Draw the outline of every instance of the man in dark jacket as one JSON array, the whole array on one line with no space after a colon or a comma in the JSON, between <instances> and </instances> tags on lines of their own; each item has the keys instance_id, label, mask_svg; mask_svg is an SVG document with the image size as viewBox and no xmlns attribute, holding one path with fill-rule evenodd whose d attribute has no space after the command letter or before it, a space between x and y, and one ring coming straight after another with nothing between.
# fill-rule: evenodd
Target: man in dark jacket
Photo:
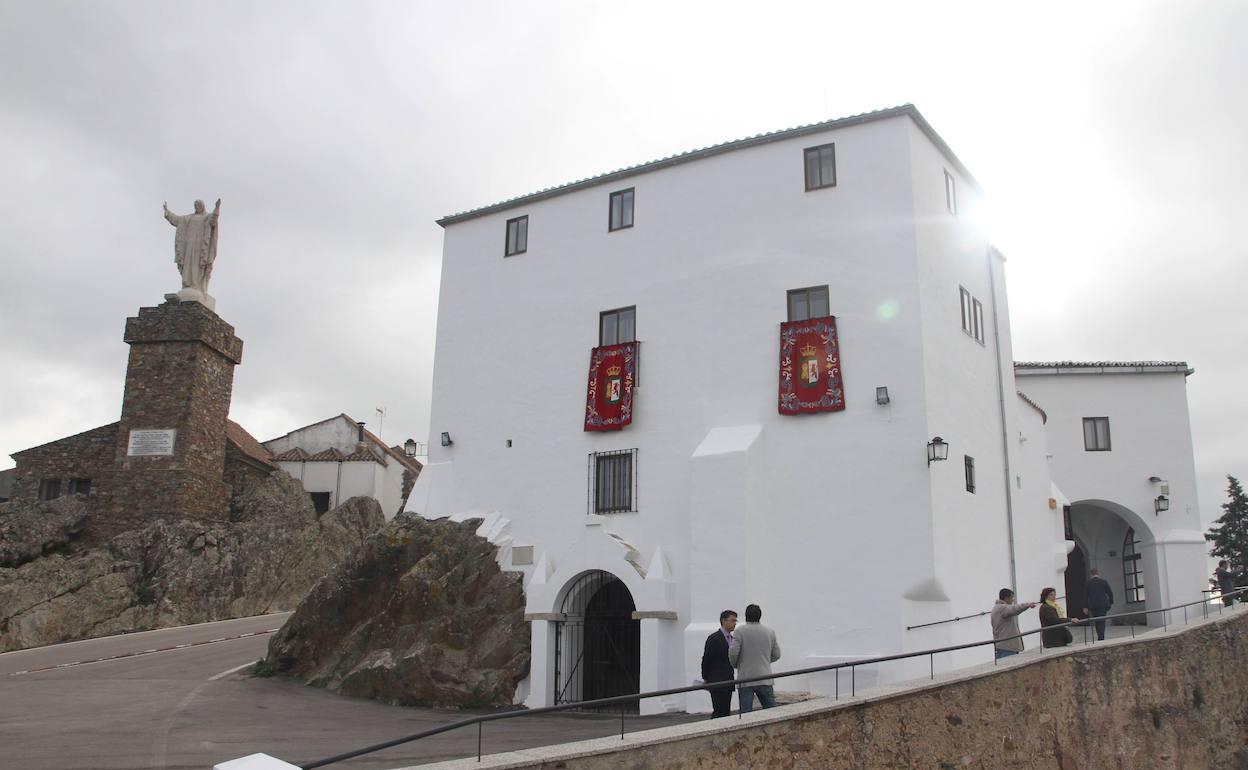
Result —
<instances>
[{"instance_id":1,"label":"man in dark jacket","mask_svg":"<svg viewBox=\"0 0 1248 770\"><path fill-rule=\"evenodd\" d=\"M1230 572L1227 560L1220 560L1216 569L1214 575L1219 587L1219 591L1222 596L1223 605L1228 607L1233 606L1234 596L1227 596L1235 590L1235 582L1234 575Z\"/></svg>"},{"instance_id":2,"label":"man in dark jacket","mask_svg":"<svg viewBox=\"0 0 1248 770\"><path fill-rule=\"evenodd\" d=\"M728 654L733 638L733 632L737 624L738 616L733 610L724 610L720 616L720 628L708 636L705 643L701 666L701 677L704 682L732 681L736 678ZM713 706L712 718L725 717L730 715L733 690L731 685L709 689Z\"/></svg>"},{"instance_id":3,"label":"man in dark jacket","mask_svg":"<svg viewBox=\"0 0 1248 770\"><path fill-rule=\"evenodd\" d=\"M1107 615L1114 602L1113 592L1109 584L1099 573L1099 569L1093 568L1091 572L1091 576L1085 584L1085 605L1091 617L1101 618ZM1106 620L1095 620L1095 627L1098 640L1105 640Z\"/></svg>"}]
</instances>

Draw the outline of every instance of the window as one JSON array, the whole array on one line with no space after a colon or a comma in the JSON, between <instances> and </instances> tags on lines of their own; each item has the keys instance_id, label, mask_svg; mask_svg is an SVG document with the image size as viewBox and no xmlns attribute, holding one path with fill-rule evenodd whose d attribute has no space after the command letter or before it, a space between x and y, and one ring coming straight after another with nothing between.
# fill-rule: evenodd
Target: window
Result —
<instances>
[{"instance_id":1,"label":"window","mask_svg":"<svg viewBox=\"0 0 1248 770\"><path fill-rule=\"evenodd\" d=\"M804 154L805 178L805 187L807 191L836 185L835 150L835 144L828 144L805 149Z\"/></svg>"},{"instance_id":2,"label":"window","mask_svg":"<svg viewBox=\"0 0 1248 770\"><path fill-rule=\"evenodd\" d=\"M1068 505L1063 505L1063 517L1064 539L1070 541L1074 541L1072 515L1072 506Z\"/></svg>"},{"instance_id":3,"label":"window","mask_svg":"<svg viewBox=\"0 0 1248 770\"><path fill-rule=\"evenodd\" d=\"M69 480L67 494L72 495L79 495L86 496L90 494L91 484L91 480L84 478L73 478Z\"/></svg>"},{"instance_id":4,"label":"window","mask_svg":"<svg viewBox=\"0 0 1248 770\"><path fill-rule=\"evenodd\" d=\"M946 169L944 173L945 181L945 189L947 209L952 214L957 215L957 199L956 180Z\"/></svg>"},{"instance_id":5,"label":"window","mask_svg":"<svg viewBox=\"0 0 1248 770\"><path fill-rule=\"evenodd\" d=\"M322 514L326 512L330 509L331 496L331 492L311 492L309 495L313 504L316 514Z\"/></svg>"},{"instance_id":6,"label":"window","mask_svg":"<svg viewBox=\"0 0 1248 770\"><path fill-rule=\"evenodd\" d=\"M39 483L38 497L39 501L49 501L60 497L61 493L61 479L41 479Z\"/></svg>"},{"instance_id":7,"label":"window","mask_svg":"<svg viewBox=\"0 0 1248 770\"><path fill-rule=\"evenodd\" d=\"M636 310L634 306L600 313L600 325L599 346L613 345L635 341L635 324Z\"/></svg>"},{"instance_id":8,"label":"window","mask_svg":"<svg viewBox=\"0 0 1248 770\"><path fill-rule=\"evenodd\" d=\"M975 493L976 489L975 470L974 458L964 455L964 467L966 491L970 493Z\"/></svg>"},{"instance_id":9,"label":"window","mask_svg":"<svg viewBox=\"0 0 1248 770\"><path fill-rule=\"evenodd\" d=\"M827 285L788 291L788 321L793 322L829 316L829 296Z\"/></svg>"},{"instance_id":10,"label":"window","mask_svg":"<svg viewBox=\"0 0 1248 770\"><path fill-rule=\"evenodd\" d=\"M612 193L609 200L609 231L613 231L633 227L634 199L634 187L626 190Z\"/></svg>"},{"instance_id":11,"label":"window","mask_svg":"<svg viewBox=\"0 0 1248 770\"><path fill-rule=\"evenodd\" d=\"M1124 577L1124 586L1127 603L1145 602L1145 592L1141 564L1141 557L1137 548L1140 544L1132 528L1128 528L1124 540L1122 552L1122 557Z\"/></svg>"},{"instance_id":12,"label":"window","mask_svg":"<svg viewBox=\"0 0 1248 770\"><path fill-rule=\"evenodd\" d=\"M589 454L589 514L605 514L637 511L637 478L636 467L637 449L593 453Z\"/></svg>"},{"instance_id":13,"label":"window","mask_svg":"<svg viewBox=\"0 0 1248 770\"><path fill-rule=\"evenodd\" d=\"M1083 419L1083 427L1085 446L1085 451L1111 451L1109 423L1109 417L1088 417Z\"/></svg>"},{"instance_id":14,"label":"window","mask_svg":"<svg viewBox=\"0 0 1248 770\"><path fill-rule=\"evenodd\" d=\"M508 220L506 224L506 233L505 256L517 255L527 251L527 237L528 215Z\"/></svg>"},{"instance_id":15,"label":"window","mask_svg":"<svg viewBox=\"0 0 1248 770\"><path fill-rule=\"evenodd\" d=\"M959 287L962 330L981 344L985 344L984 315L982 303L971 295L969 291L963 287Z\"/></svg>"}]
</instances>

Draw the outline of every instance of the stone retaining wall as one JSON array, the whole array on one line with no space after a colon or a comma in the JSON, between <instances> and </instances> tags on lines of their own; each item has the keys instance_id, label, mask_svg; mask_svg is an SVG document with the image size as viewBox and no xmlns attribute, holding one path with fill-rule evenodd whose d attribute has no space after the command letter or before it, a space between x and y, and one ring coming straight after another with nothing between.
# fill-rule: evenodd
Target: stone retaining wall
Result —
<instances>
[{"instance_id":1,"label":"stone retaining wall","mask_svg":"<svg viewBox=\"0 0 1248 770\"><path fill-rule=\"evenodd\" d=\"M849 702L812 701L749 715L634 734L624 741L615 738L476 759L429 765L425 768L531 768L575 770L775 768L845 770L908 768L943 770L1021 768L1039 770L1248 770L1248 611L1240 609L1226 616L1143 636L1056 651L1027 653L996 668L990 665L951 674L932 684L921 683Z\"/></svg>"}]
</instances>

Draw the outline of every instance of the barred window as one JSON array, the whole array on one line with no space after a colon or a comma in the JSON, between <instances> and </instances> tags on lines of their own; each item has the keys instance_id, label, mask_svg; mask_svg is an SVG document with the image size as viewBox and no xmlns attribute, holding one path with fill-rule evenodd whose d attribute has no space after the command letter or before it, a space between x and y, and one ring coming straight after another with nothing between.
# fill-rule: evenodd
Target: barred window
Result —
<instances>
[{"instance_id":1,"label":"barred window","mask_svg":"<svg viewBox=\"0 0 1248 770\"><path fill-rule=\"evenodd\" d=\"M592 514L606 514L637 511L637 486L636 449L593 453L589 454L589 479L588 512Z\"/></svg>"},{"instance_id":2,"label":"barred window","mask_svg":"<svg viewBox=\"0 0 1248 770\"><path fill-rule=\"evenodd\" d=\"M1145 602L1145 592L1140 555L1137 549L1140 543L1133 529L1129 528L1125 535L1122 552L1122 559L1124 575L1124 586L1127 603Z\"/></svg>"}]
</instances>

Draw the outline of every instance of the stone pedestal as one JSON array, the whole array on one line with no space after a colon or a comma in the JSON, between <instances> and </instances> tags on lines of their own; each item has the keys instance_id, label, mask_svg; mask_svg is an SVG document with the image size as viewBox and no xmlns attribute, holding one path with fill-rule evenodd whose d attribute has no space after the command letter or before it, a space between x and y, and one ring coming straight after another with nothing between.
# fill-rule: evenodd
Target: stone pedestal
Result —
<instances>
[{"instance_id":1,"label":"stone pedestal","mask_svg":"<svg viewBox=\"0 0 1248 770\"><path fill-rule=\"evenodd\" d=\"M117 520L146 519L165 513L223 520L228 518L229 488L224 479L226 427L232 391L233 369L241 360L243 343L228 324L202 303L170 300L160 306L141 308L137 317L127 318L124 340L131 345L121 417L117 430L113 466L101 481L101 501Z\"/></svg>"}]
</instances>

